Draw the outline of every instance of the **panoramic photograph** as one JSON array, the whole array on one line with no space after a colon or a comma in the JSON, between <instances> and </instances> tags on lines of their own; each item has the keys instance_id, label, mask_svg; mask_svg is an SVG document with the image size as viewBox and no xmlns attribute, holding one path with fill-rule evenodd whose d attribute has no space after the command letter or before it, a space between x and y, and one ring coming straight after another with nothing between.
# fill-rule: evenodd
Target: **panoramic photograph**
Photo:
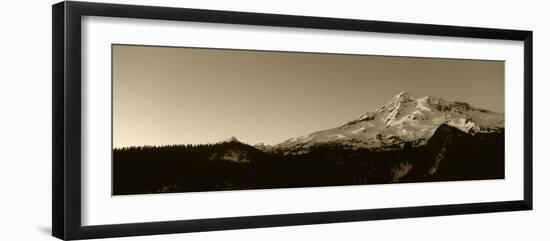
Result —
<instances>
[{"instance_id":1,"label":"panoramic photograph","mask_svg":"<svg viewBox=\"0 0 550 241\"><path fill-rule=\"evenodd\" d=\"M112 50L112 195L121 195L335 186L504 179L505 143L504 62L500 61L294 52L130 45L115 45Z\"/></svg>"}]
</instances>

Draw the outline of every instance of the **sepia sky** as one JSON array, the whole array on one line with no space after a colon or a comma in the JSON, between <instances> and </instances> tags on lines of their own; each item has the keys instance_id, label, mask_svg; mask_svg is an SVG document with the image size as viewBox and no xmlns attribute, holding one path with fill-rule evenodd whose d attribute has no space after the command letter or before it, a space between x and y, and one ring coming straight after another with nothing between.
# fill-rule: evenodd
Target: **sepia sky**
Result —
<instances>
[{"instance_id":1,"label":"sepia sky","mask_svg":"<svg viewBox=\"0 0 550 241\"><path fill-rule=\"evenodd\" d=\"M187 144L212 143L234 136L243 142L250 144L262 142L266 144L276 144L290 138L320 130L336 127L384 104L401 91L420 93L451 100L464 101L474 106L504 113L504 62L466 60L349 55L254 51L113 45L113 147L148 145Z\"/></svg>"}]
</instances>

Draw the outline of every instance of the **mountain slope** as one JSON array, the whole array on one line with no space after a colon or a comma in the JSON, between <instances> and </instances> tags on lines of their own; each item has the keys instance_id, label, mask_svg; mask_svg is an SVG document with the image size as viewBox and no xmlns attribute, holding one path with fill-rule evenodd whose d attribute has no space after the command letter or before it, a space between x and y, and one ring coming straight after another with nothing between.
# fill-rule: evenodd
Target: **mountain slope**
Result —
<instances>
[{"instance_id":1,"label":"mountain slope","mask_svg":"<svg viewBox=\"0 0 550 241\"><path fill-rule=\"evenodd\" d=\"M216 144L220 146L225 148L219 148L213 152L209 158L210 161L218 160L234 162L239 163L247 163L251 161L251 157L252 153L256 153L258 152L257 148L252 147L239 141L236 137L232 136L232 137L226 139Z\"/></svg>"},{"instance_id":2,"label":"mountain slope","mask_svg":"<svg viewBox=\"0 0 550 241\"><path fill-rule=\"evenodd\" d=\"M300 153L317 144L326 143L337 143L354 148L402 148L405 143L411 142L413 146L424 145L440 125L445 124L452 126L466 133L488 133L504 129L504 114L498 113L472 106L467 103L447 100L430 96L406 92L402 92L395 96L386 104L377 109L373 112L369 112L339 127L315 132L308 135L292 138L272 147L275 150Z\"/></svg>"},{"instance_id":3,"label":"mountain slope","mask_svg":"<svg viewBox=\"0 0 550 241\"><path fill-rule=\"evenodd\" d=\"M437 128L433 136L428 140L426 145L416 148L412 148L406 156L409 157L404 162L410 166L410 170L399 178L396 182L439 181L466 180L489 179L504 178L504 130L495 131L490 133L478 133L474 135L469 134L446 124L443 124Z\"/></svg>"}]
</instances>

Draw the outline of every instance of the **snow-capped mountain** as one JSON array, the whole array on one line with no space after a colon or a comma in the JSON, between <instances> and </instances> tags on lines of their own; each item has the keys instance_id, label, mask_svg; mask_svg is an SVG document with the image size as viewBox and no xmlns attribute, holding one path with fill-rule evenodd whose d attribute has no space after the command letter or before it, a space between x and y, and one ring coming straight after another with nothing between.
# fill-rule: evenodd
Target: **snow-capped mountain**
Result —
<instances>
[{"instance_id":1,"label":"snow-capped mountain","mask_svg":"<svg viewBox=\"0 0 550 241\"><path fill-rule=\"evenodd\" d=\"M401 92L384 105L372 112L365 113L357 118L338 127L316 132L303 136L292 138L274 146L271 150L283 150L287 152L301 152L314 145L324 143L337 143L356 148L399 148L409 141L414 146L424 145L440 125L446 124L469 134L495 132L504 128L504 114L474 107L465 102L449 101L431 96L406 92Z\"/></svg>"}]
</instances>

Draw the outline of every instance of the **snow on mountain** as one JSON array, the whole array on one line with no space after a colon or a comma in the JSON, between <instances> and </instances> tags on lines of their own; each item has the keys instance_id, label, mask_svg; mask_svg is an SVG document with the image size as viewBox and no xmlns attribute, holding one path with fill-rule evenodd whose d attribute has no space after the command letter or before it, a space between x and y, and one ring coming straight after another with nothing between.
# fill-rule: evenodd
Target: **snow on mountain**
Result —
<instances>
[{"instance_id":1,"label":"snow on mountain","mask_svg":"<svg viewBox=\"0 0 550 241\"><path fill-rule=\"evenodd\" d=\"M221 141L220 142L220 143L231 142L237 142L242 143L242 142L238 140L235 136L231 136L231 137L225 139Z\"/></svg>"},{"instance_id":2,"label":"snow on mountain","mask_svg":"<svg viewBox=\"0 0 550 241\"><path fill-rule=\"evenodd\" d=\"M263 142L259 142L261 143L258 143L252 146L257 149L266 152L264 151L268 151L272 149L272 146L270 145L265 145Z\"/></svg>"},{"instance_id":3,"label":"snow on mountain","mask_svg":"<svg viewBox=\"0 0 550 241\"><path fill-rule=\"evenodd\" d=\"M209 160L222 160L239 163L246 163L250 162L250 160L248 156L248 152L245 150L234 149L230 149L222 153L215 152L210 156Z\"/></svg>"},{"instance_id":4,"label":"snow on mountain","mask_svg":"<svg viewBox=\"0 0 550 241\"><path fill-rule=\"evenodd\" d=\"M321 143L341 143L357 148L377 148L384 147L389 148L402 146L407 142L411 142L413 146L424 145L441 124L446 124L471 134L483 132L493 132L504 128L504 114L494 112L480 108L474 107L465 102L449 101L431 96L406 92L401 92L384 105L372 112L368 112L349 122L339 127L315 132L308 135L292 138L274 146L274 149L299 152L313 145Z\"/></svg>"},{"instance_id":5,"label":"snow on mountain","mask_svg":"<svg viewBox=\"0 0 550 241\"><path fill-rule=\"evenodd\" d=\"M250 162L248 149L244 149L241 147L246 145L233 136L225 139L217 143L220 144L225 144L228 148L221 151L216 151L210 156L209 160L223 160L233 162L242 163L246 163Z\"/></svg>"}]
</instances>

